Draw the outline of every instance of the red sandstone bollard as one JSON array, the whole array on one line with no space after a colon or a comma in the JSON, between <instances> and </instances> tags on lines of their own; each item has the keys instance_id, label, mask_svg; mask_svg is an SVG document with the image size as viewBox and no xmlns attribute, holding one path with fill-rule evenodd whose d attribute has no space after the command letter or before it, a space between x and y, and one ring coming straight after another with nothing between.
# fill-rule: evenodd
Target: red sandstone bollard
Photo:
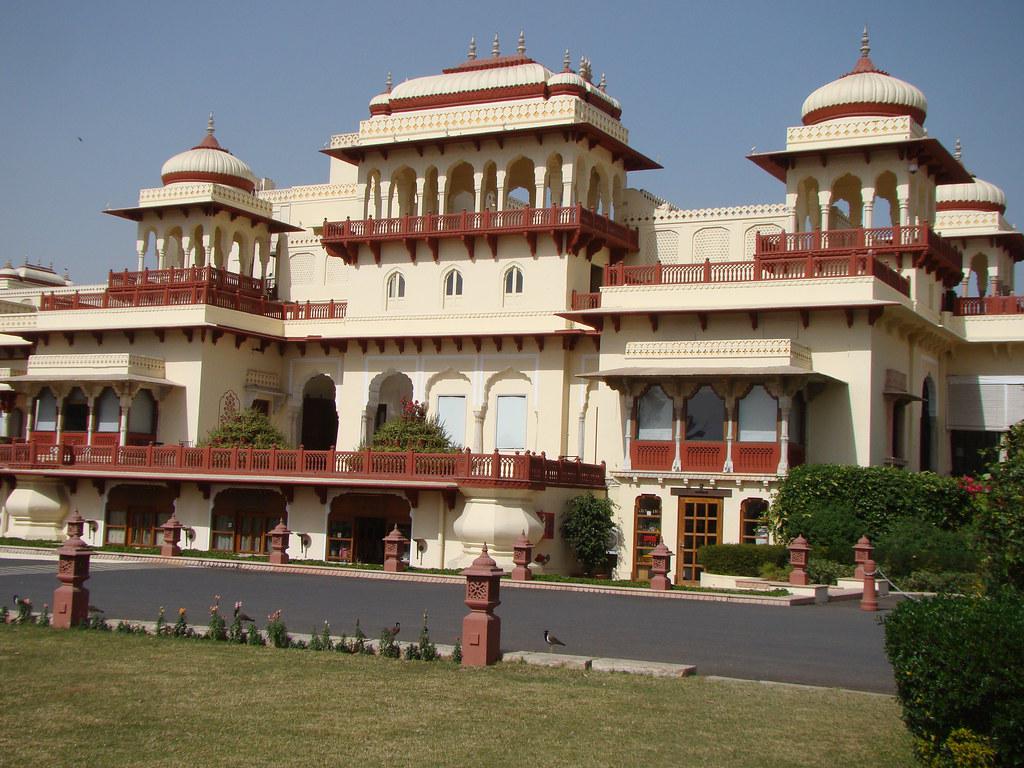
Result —
<instances>
[{"instance_id":1,"label":"red sandstone bollard","mask_svg":"<svg viewBox=\"0 0 1024 768\"><path fill-rule=\"evenodd\" d=\"M290 561L287 552L288 544L291 531L287 527L282 520L270 531L271 541L271 552L269 558L270 564L286 564Z\"/></svg>"},{"instance_id":2,"label":"red sandstone bollard","mask_svg":"<svg viewBox=\"0 0 1024 768\"><path fill-rule=\"evenodd\" d=\"M659 538L659 543L651 552L652 564L650 570L651 575L649 581L651 590L669 590L673 587L669 575L671 559L673 554L666 546L661 538Z\"/></svg>"},{"instance_id":3,"label":"red sandstone bollard","mask_svg":"<svg viewBox=\"0 0 1024 768\"><path fill-rule=\"evenodd\" d=\"M61 584L54 592L52 626L56 628L68 628L87 622L89 613L89 592L83 585L89 576L89 565L92 550L81 537L86 522L76 510L67 522L68 538L58 551L59 560L57 577Z\"/></svg>"},{"instance_id":4,"label":"red sandstone bollard","mask_svg":"<svg viewBox=\"0 0 1024 768\"><path fill-rule=\"evenodd\" d=\"M806 571L808 554L811 548L806 540L801 534L789 544L790 558L790 563L793 568L790 574L789 581L792 585L803 586L808 585L808 577Z\"/></svg>"},{"instance_id":5,"label":"red sandstone bollard","mask_svg":"<svg viewBox=\"0 0 1024 768\"><path fill-rule=\"evenodd\" d=\"M465 602L472 612L464 618L461 644L463 657L462 664L466 666L484 666L493 664L500 659L500 636L501 620L492 612L500 603L499 597L500 579L504 572L489 555L485 542L481 553L470 566L461 572L467 579Z\"/></svg>"},{"instance_id":6,"label":"red sandstone bollard","mask_svg":"<svg viewBox=\"0 0 1024 768\"><path fill-rule=\"evenodd\" d=\"M864 564L872 558L873 550L870 540L866 536L862 536L858 541L854 547L854 552L856 568L855 569L854 577L861 580L864 580Z\"/></svg>"},{"instance_id":7,"label":"red sandstone bollard","mask_svg":"<svg viewBox=\"0 0 1024 768\"><path fill-rule=\"evenodd\" d=\"M399 530L396 523L393 529L383 540L384 544L384 572L401 572L406 569L406 565L402 558L405 548L410 543Z\"/></svg>"},{"instance_id":8,"label":"red sandstone bollard","mask_svg":"<svg viewBox=\"0 0 1024 768\"><path fill-rule=\"evenodd\" d=\"M160 548L160 552L161 556L170 557L180 556L181 552L179 544L184 526L177 519L173 512L171 516L162 527L163 535L163 542Z\"/></svg>"},{"instance_id":9,"label":"red sandstone bollard","mask_svg":"<svg viewBox=\"0 0 1024 768\"><path fill-rule=\"evenodd\" d=\"M878 611L878 605L875 586L876 565L873 560L869 559L864 562L863 585L863 590L860 608L863 611Z\"/></svg>"},{"instance_id":10,"label":"red sandstone bollard","mask_svg":"<svg viewBox=\"0 0 1024 768\"><path fill-rule=\"evenodd\" d=\"M522 531L519 538L513 543L513 560L514 566L511 577L514 580L530 580L532 577L532 573L528 566L532 558L532 546L524 531Z\"/></svg>"}]
</instances>

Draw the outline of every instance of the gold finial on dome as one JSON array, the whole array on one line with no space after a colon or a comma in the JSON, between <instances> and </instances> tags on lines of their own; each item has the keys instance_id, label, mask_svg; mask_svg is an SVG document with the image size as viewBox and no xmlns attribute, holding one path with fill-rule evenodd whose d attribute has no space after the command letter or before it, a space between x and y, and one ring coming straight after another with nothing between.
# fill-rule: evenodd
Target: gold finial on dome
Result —
<instances>
[{"instance_id":1,"label":"gold finial on dome","mask_svg":"<svg viewBox=\"0 0 1024 768\"><path fill-rule=\"evenodd\" d=\"M468 60L475 60L477 57L477 50L475 36L473 36L470 41L467 56Z\"/></svg>"},{"instance_id":2,"label":"gold finial on dome","mask_svg":"<svg viewBox=\"0 0 1024 768\"><path fill-rule=\"evenodd\" d=\"M960 162L962 155L962 148L961 141L958 136L955 141L954 150L954 157Z\"/></svg>"},{"instance_id":3,"label":"gold finial on dome","mask_svg":"<svg viewBox=\"0 0 1024 768\"><path fill-rule=\"evenodd\" d=\"M592 70L590 61L586 56L581 56L579 70L579 74L588 84L592 79Z\"/></svg>"},{"instance_id":4,"label":"gold finial on dome","mask_svg":"<svg viewBox=\"0 0 1024 768\"><path fill-rule=\"evenodd\" d=\"M525 55L526 50L525 39L525 35L524 30L521 30L519 34L517 48L517 53L520 55Z\"/></svg>"},{"instance_id":5,"label":"gold finial on dome","mask_svg":"<svg viewBox=\"0 0 1024 768\"><path fill-rule=\"evenodd\" d=\"M865 25L862 33L860 50L862 58L868 58L870 51L868 28L866 24Z\"/></svg>"},{"instance_id":6,"label":"gold finial on dome","mask_svg":"<svg viewBox=\"0 0 1024 768\"><path fill-rule=\"evenodd\" d=\"M571 72L571 56L568 48L564 50L563 61L563 72Z\"/></svg>"},{"instance_id":7,"label":"gold finial on dome","mask_svg":"<svg viewBox=\"0 0 1024 768\"><path fill-rule=\"evenodd\" d=\"M211 110L208 117L207 129L207 134L211 136L214 134L215 127L214 120L214 114Z\"/></svg>"},{"instance_id":8,"label":"gold finial on dome","mask_svg":"<svg viewBox=\"0 0 1024 768\"><path fill-rule=\"evenodd\" d=\"M498 33L495 33L492 43L492 56L496 58L500 56L500 46L499 37Z\"/></svg>"},{"instance_id":9,"label":"gold finial on dome","mask_svg":"<svg viewBox=\"0 0 1024 768\"><path fill-rule=\"evenodd\" d=\"M386 92L391 93L393 85L392 73L389 71L387 74L385 86L386 86Z\"/></svg>"},{"instance_id":10,"label":"gold finial on dome","mask_svg":"<svg viewBox=\"0 0 1024 768\"><path fill-rule=\"evenodd\" d=\"M598 87L602 92L606 91L607 82L605 73L602 73L599 83Z\"/></svg>"}]
</instances>

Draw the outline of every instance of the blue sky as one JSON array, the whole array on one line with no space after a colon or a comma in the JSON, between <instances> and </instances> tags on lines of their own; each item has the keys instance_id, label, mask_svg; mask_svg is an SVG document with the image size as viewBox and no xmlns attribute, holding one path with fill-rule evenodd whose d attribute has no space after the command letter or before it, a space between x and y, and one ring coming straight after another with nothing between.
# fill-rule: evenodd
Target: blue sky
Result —
<instances>
[{"instance_id":1,"label":"blue sky","mask_svg":"<svg viewBox=\"0 0 1024 768\"><path fill-rule=\"evenodd\" d=\"M782 201L783 186L744 158L753 145L762 151L784 147L785 127L799 123L801 102L813 89L849 70L857 59L861 27L869 24L874 64L922 89L930 102L926 128L949 147L961 136L967 168L1006 190L1009 220L1024 226L1024 44L1024 2L760 2L502 3L469 2L373 4L326 2L253 3L37 2L6 0L0 30L0 260L50 262L80 282L103 280L107 269L134 265L134 224L99 213L104 207L133 205L140 188L158 186L163 160L199 142L210 110L216 113L218 139L258 173L284 185L326 182L328 160L317 152L332 133L355 130L390 69L396 83L461 62L471 35L485 54L496 31L504 52L513 52L520 28L526 32L527 53L551 68L560 68L563 50L569 47L575 68L582 53L592 60L596 78L607 72L609 93L621 101L633 146L664 164L665 170L630 174L630 184L648 189L686 208Z\"/></svg>"}]
</instances>

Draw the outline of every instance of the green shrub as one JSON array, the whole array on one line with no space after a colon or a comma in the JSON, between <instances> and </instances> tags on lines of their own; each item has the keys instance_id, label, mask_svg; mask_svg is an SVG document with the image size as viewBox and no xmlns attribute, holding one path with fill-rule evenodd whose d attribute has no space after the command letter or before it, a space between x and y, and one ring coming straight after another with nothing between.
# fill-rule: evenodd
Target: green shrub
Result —
<instances>
[{"instance_id":1,"label":"green shrub","mask_svg":"<svg viewBox=\"0 0 1024 768\"><path fill-rule=\"evenodd\" d=\"M250 447L260 449L289 447L284 437L263 413L254 409L246 409L225 419L219 426L208 433L205 439L200 442L200 446L221 447Z\"/></svg>"},{"instance_id":2,"label":"green shrub","mask_svg":"<svg viewBox=\"0 0 1024 768\"><path fill-rule=\"evenodd\" d=\"M799 532L808 540L814 554L824 559L838 563L854 563L853 546L864 533L864 524L858 518L851 505L844 502L821 507L816 514L809 516Z\"/></svg>"},{"instance_id":3,"label":"green shrub","mask_svg":"<svg viewBox=\"0 0 1024 768\"><path fill-rule=\"evenodd\" d=\"M863 533L876 540L889 531L895 521L907 518L922 520L943 528L956 529L971 518L973 509L968 492L954 479L927 472L913 473L893 468L837 465L804 465L794 467L783 481L769 511L768 518L778 541L788 541L802 533L816 546L812 533L816 518L822 515L834 517L846 512L858 523L857 535L848 543L852 545ZM833 519L832 528L838 528L838 522Z\"/></svg>"},{"instance_id":4,"label":"green shrub","mask_svg":"<svg viewBox=\"0 0 1024 768\"><path fill-rule=\"evenodd\" d=\"M996 457L989 466L988 472L979 480L981 488L973 497L976 503L976 536L981 556L982 571L989 589L997 590L1005 584L1024 592L1024 421L1013 426L1002 442L1007 458L1001 463Z\"/></svg>"},{"instance_id":5,"label":"green shrub","mask_svg":"<svg viewBox=\"0 0 1024 768\"><path fill-rule=\"evenodd\" d=\"M1012 590L1004 590L987 598L942 596L920 601L903 601L885 620L885 648L893 668L904 721L913 736L934 753L941 754L956 729L968 729L996 749L996 766L1024 766L1024 626L1024 596Z\"/></svg>"},{"instance_id":6,"label":"green shrub","mask_svg":"<svg viewBox=\"0 0 1024 768\"><path fill-rule=\"evenodd\" d=\"M422 404L417 401L402 400L402 412L399 416L386 422L374 434L370 446L373 450L386 451L400 451L411 450L427 453L448 453L457 451L446 431L436 415L428 417L426 404Z\"/></svg>"},{"instance_id":7,"label":"green shrub","mask_svg":"<svg viewBox=\"0 0 1024 768\"><path fill-rule=\"evenodd\" d=\"M966 728L958 728L951 732L948 738L939 745L920 739L915 740L915 754L922 763L930 768L995 768L997 755L991 739L981 736Z\"/></svg>"},{"instance_id":8,"label":"green shrub","mask_svg":"<svg viewBox=\"0 0 1024 768\"><path fill-rule=\"evenodd\" d=\"M979 594L981 590L981 584L977 574L960 572L936 572L925 570L918 570L913 572L908 576L894 582L899 589L910 592L928 592L962 594L970 595Z\"/></svg>"},{"instance_id":9,"label":"green shrub","mask_svg":"<svg viewBox=\"0 0 1024 768\"><path fill-rule=\"evenodd\" d=\"M613 517L614 503L607 497L597 497L590 493L573 497L568 502L561 528L562 535L587 574L592 574L601 570L607 565L609 548L615 544L616 529Z\"/></svg>"},{"instance_id":10,"label":"green shrub","mask_svg":"<svg viewBox=\"0 0 1024 768\"><path fill-rule=\"evenodd\" d=\"M851 564L836 562L823 557L817 557L813 553L809 556L806 570L810 583L817 584L836 584L839 578L853 577L855 567Z\"/></svg>"},{"instance_id":11,"label":"green shrub","mask_svg":"<svg viewBox=\"0 0 1024 768\"><path fill-rule=\"evenodd\" d=\"M978 562L966 532L960 533L941 529L928 522L912 519L895 521L890 530L879 539L876 545L874 558L886 574L895 579L908 576L914 571L921 570L935 572L971 572L977 569Z\"/></svg>"},{"instance_id":12,"label":"green shrub","mask_svg":"<svg viewBox=\"0 0 1024 768\"><path fill-rule=\"evenodd\" d=\"M769 581L778 582L787 582L792 569L788 564L780 565L773 563L763 563L759 570L760 577Z\"/></svg>"},{"instance_id":13,"label":"green shrub","mask_svg":"<svg viewBox=\"0 0 1024 768\"><path fill-rule=\"evenodd\" d=\"M768 564L778 567L783 567L788 558L788 552L785 546L777 545L734 544L719 544L700 547L698 551L698 559L706 572L717 574L756 577L761 575L762 566Z\"/></svg>"}]
</instances>

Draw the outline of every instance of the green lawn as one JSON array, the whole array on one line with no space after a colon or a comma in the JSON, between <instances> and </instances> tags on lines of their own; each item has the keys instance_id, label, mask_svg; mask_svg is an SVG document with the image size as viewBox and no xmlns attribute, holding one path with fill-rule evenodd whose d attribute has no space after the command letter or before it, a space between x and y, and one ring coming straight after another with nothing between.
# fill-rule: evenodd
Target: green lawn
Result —
<instances>
[{"instance_id":1,"label":"green lawn","mask_svg":"<svg viewBox=\"0 0 1024 768\"><path fill-rule=\"evenodd\" d=\"M8 626L0 630L0 762L7 765L122 766L406 765L411 766L744 766L913 766L909 741L893 699L867 694L688 679L672 680L505 665L487 669L459 669L447 662L428 663L181 640Z\"/></svg>"}]
</instances>

